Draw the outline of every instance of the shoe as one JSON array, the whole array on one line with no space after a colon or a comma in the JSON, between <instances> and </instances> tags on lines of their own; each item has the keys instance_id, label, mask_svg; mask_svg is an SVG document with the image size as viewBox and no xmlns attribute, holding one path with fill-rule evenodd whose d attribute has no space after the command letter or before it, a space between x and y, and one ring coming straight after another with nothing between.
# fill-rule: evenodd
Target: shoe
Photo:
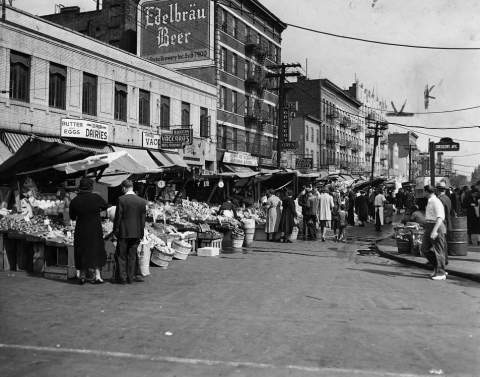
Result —
<instances>
[{"instance_id":1,"label":"shoe","mask_svg":"<svg viewBox=\"0 0 480 377\"><path fill-rule=\"evenodd\" d=\"M325 239L326 238L322 237L322 242L325 242Z\"/></svg>"},{"instance_id":2,"label":"shoe","mask_svg":"<svg viewBox=\"0 0 480 377\"><path fill-rule=\"evenodd\" d=\"M95 279L90 282L93 284L103 284L104 282L104 280L100 279Z\"/></svg>"},{"instance_id":3,"label":"shoe","mask_svg":"<svg viewBox=\"0 0 480 377\"><path fill-rule=\"evenodd\" d=\"M79 284L82 285L84 285L86 283L86 279L84 278L80 278L79 280Z\"/></svg>"},{"instance_id":4,"label":"shoe","mask_svg":"<svg viewBox=\"0 0 480 377\"><path fill-rule=\"evenodd\" d=\"M288 243L294 243L292 241L287 239L285 242Z\"/></svg>"},{"instance_id":5,"label":"shoe","mask_svg":"<svg viewBox=\"0 0 480 377\"><path fill-rule=\"evenodd\" d=\"M442 274L444 275L436 275L431 278L433 280L439 281L440 280L446 280L446 274Z\"/></svg>"},{"instance_id":6,"label":"shoe","mask_svg":"<svg viewBox=\"0 0 480 377\"><path fill-rule=\"evenodd\" d=\"M134 278L133 281L136 282L144 282L145 280L141 277L138 276Z\"/></svg>"}]
</instances>

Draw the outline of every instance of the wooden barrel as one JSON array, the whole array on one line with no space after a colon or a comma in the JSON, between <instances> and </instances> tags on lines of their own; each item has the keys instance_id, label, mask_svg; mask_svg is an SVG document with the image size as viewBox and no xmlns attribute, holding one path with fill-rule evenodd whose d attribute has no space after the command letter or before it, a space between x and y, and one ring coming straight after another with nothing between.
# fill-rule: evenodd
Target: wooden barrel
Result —
<instances>
[{"instance_id":1,"label":"wooden barrel","mask_svg":"<svg viewBox=\"0 0 480 377\"><path fill-rule=\"evenodd\" d=\"M448 251L448 255L455 256L463 256L467 255L468 236L467 231L467 217L451 217L451 228L448 232L447 239Z\"/></svg>"}]
</instances>

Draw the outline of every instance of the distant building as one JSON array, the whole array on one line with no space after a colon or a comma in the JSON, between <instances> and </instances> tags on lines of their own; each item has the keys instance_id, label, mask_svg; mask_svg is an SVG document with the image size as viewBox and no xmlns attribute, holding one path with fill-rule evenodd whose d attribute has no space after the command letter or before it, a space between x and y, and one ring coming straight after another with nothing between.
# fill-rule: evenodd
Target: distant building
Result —
<instances>
[{"instance_id":1,"label":"distant building","mask_svg":"<svg viewBox=\"0 0 480 377\"><path fill-rule=\"evenodd\" d=\"M291 121L290 130L291 140L298 142L298 147L296 154L299 159L312 159L312 168L315 170L320 170L321 164L321 145L320 141L321 121L315 117L307 115L308 116L297 117Z\"/></svg>"},{"instance_id":2,"label":"distant building","mask_svg":"<svg viewBox=\"0 0 480 377\"><path fill-rule=\"evenodd\" d=\"M418 174L417 169L417 163L419 152L417 148L417 143L418 135L413 132L406 132L404 133L390 133L388 136L388 142L389 158L388 162L389 170L389 175L397 177L403 181L414 180ZM397 153L393 153L396 149Z\"/></svg>"}]
</instances>

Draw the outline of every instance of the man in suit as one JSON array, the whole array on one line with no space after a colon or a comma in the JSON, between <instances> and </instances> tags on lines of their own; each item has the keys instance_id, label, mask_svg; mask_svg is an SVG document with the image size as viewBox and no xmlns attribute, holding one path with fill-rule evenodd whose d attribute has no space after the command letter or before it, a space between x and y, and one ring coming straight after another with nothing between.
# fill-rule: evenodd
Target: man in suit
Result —
<instances>
[{"instance_id":1,"label":"man in suit","mask_svg":"<svg viewBox=\"0 0 480 377\"><path fill-rule=\"evenodd\" d=\"M124 194L119 199L115 215L114 228L114 234L118 240L118 257L119 279L121 284L131 283L134 281L144 281L139 277L135 277L137 251L140 241L144 237L144 232L146 213L146 201L135 194L133 190L133 183L129 180L122 181L122 187Z\"/></svg>"}]
</instances>

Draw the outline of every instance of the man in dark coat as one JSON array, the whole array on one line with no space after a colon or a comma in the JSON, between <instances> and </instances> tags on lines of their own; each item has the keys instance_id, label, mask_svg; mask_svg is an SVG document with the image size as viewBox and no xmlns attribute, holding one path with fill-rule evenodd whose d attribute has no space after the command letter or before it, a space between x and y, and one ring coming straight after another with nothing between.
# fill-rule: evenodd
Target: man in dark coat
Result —
<instances>
[{"instance_id":1,"label":"man in dark coat","mask_svg":"<svg viewBox=\"0 0 480 377\"><path fill-rule=\"evenodd\" d=\"M357 211L359 221L361 222L360 226L365 226L365 223L368 219L368 214L369 210L368 205L368 200L366 196L364 191L361 191L360 196L357 197L355 201L355 207Z\"/></svg>"},{"instance_id":2,"label":"man in dark coat","mask_svg":"<svg viewBox=\"0 0 480 377\"><path fill-rule=\"evenodd\" d=\"M77 275L83 285L86 280L86 275L89 269L95 269L95 277L92 282L96 284L103 283L100 273L100 269L105 265L106 259L106 255L100 213L107 209L107 204L103 198L97 194L92 192L93 188L93 181L88 178L82 178L80 182L78 195L71 201L69 208L69 215L72 220L76 220L76 224L74 236L74 254L75 266L78 272Z\"/></svg>"},{"instance_id":3,"label":"man in dark coat","mask_svg":"<svg viewBox=\"0 0 480 377\"><path fill-rule=\"evenodd\" d=\"M117 250L118 254L118 259L119 279L121 284L131 283L134 281L144 281L139 277L135 277L137 251L140 241L144 235L146 212L146 206L147 202L142 198L138 197L133 191L133 183L129 180L122 181L122 187L124 194L119 199L115 215L114 228L114 234L118 240Z\"/></svg>"}]
</instances>

